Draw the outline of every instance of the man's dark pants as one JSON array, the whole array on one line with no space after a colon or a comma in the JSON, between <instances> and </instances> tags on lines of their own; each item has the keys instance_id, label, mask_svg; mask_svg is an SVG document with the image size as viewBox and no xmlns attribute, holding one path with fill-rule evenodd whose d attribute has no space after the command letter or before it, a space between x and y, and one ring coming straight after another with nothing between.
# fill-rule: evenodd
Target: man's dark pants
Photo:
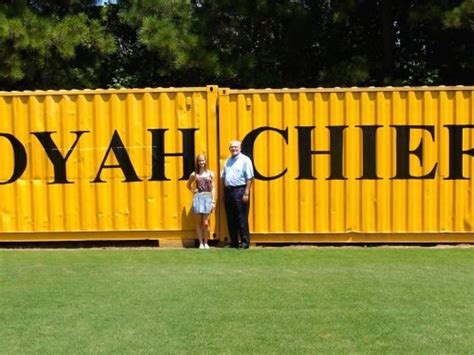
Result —
<instances>
[{"instance_id":1,"label":"man's dark pants","mask_svg":"<svg viewBox=\"0 0 474 355\"><path fill-rule=\"evenodd\" d=\"M245 186L240 186L238 187L226 187L224 194L225 206L227 221L231 242L231 247L237 248L239 245L239 234L241 241L241 246L247 249L250 245L250 238L248 218L249 212L249 204L244 203L242 200L245 190Z\"/></svg>"}]
</instances>

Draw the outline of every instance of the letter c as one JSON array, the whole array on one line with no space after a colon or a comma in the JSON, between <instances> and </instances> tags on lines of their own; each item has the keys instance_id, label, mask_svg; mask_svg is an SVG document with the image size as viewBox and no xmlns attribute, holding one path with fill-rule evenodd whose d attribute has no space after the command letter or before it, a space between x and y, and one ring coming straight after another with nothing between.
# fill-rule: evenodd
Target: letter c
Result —
<instances>
[{"instance_id":1,"label":"letter c","mask_svg":"<svg viewBox=\"0 0 474 355\"><path fill-rule=\"evenodd\" d=\"M265 131L273 131L278 133L284 138L286 143L288 144L288 128L282 130L272 127L264 126L251 131L251 132L246 135L242 142L242 152L250 158L254 162L253 156L255 142L258 135ZM265 176L260 173L255 166L255 162L254 165L254 170L255 178L261 180L272 180L277 179L286 174L288 168L286 168L279 174L272 176Z\"/></svg>"}]
</instances>

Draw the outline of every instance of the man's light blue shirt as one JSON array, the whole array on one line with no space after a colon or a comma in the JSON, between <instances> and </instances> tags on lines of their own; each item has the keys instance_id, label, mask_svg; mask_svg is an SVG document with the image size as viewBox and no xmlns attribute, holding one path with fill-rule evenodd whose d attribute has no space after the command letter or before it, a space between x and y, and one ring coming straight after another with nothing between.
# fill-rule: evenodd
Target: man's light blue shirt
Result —
<instances>
[{"instance_id":1,"label":"man's light blue shirt","mask_svg":"<svg viewBox=\"0 0 474 355\"><path fill-rule=\"evenodd\" d=\"M230 157L225 163L224 167L221 173L221 178L223 178L225 186L239 186L246 185L247 180L253 179L254 175L253 167L252 162L249 157L241 153L239 155Z\"/></svg>"}]
</instances>

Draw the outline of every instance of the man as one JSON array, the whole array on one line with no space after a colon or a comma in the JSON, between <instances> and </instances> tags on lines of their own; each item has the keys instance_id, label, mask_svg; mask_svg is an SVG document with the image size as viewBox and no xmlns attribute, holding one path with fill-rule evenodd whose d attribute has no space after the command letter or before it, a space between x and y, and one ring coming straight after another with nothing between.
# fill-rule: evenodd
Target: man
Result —
<instances>
[{"instance_id":1,"label":"man","mask_svg":"<svg viewBox=\"0 0 474 355\"><path fill-rule=\"evenodd\" d=\"M244 249L248 249L250 245L250 238L248 218L249 210L251 185L253 181L254 175L252 162L248 157L241 153L241 141L231 141L229 147L231 157L227 159L221 174L221 178L224 185L224 193L225 207L229 232L231 241L231 247L236 248L240 247ZM239 246L239 235L241 243Z\"/></svg>"}]
</instances>

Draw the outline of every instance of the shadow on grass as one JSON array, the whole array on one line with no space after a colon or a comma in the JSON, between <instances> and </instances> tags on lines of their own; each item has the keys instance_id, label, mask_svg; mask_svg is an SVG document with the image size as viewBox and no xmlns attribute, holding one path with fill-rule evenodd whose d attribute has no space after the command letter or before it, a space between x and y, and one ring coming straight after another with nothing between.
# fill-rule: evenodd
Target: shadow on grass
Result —
<instances>
[{"instance_id":1,"label":"shadow on grass","mask_svg":"<svg viewBox=\"0 0 474 355\"><path fill-rule=\"evenodd\" d=\"M76 241L22 242L0 242L0 249L66 249L125 248L159 248L161 243L157 240L124 240L102 241L99 240L95 241ZM451 248L474 247L474 244L458 243L445 243L441 244L435 243L356 243L258 243L251 248L258 247L259 249L274 248L304 249L319 248L415 248ZM209 245L214 248L229 248L227 241L216 240L210 240ZM198 240L190 240L185 244L173 248L188 249L198 248ZM160 249L168 249L169 247L164 246Z\"/></svg>"}]
</instances>

